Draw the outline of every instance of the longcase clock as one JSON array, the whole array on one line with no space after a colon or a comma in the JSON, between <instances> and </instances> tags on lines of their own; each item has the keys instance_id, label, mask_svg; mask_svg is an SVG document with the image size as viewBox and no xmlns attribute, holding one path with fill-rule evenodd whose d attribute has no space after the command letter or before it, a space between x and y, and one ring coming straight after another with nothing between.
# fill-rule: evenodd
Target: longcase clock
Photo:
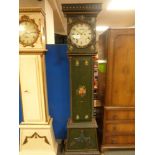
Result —
<instances>
[{"instance_id":1,"label":"longcase clock","mask_svg":"<svg viewBox=\"0 0 155 155\"><path fill-rule=\"evenodd\" d=\"M21 93L22 105L23 120L20 125L20 155L31 155L42 154L47 155L51 154L52 155L56 155L57 149L57 142L56 144L52 124L52 120L48 113L48 105L46 87L45 61L46 46L45 15L41 8L21 8L19 16L20 17L19 22L19 59L20 89Z\"/></svg>"},{"instance_id":2,"label":"longcase clock","mask_svg":"<svg viewBox=\"0 0 155 155\"><path fill-rule=\"evenodd\" d=\"M101 3L94 4L63 4L62 9L67 18L68 45L68 53L70 64L70 75L71 109L71 117L68 121L67 128L68 128L67 135L67 139L66 143L65 154L69 154L73 155L76 154L80 155L87 154L99 154L98 148L97 137L97 131L96 133L97 125L96 121L93 117L93 71L94 57L96 53L95 47L96 41L96 17L101 9Z\"/></svg>"}]
</instances>

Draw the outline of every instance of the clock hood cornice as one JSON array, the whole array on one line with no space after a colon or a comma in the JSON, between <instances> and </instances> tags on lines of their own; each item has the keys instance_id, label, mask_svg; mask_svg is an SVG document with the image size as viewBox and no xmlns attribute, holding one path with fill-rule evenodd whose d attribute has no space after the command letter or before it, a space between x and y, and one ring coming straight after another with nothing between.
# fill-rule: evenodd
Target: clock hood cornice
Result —
<instances>
[{"instance_id":1,"label":"clock hood cornice","mask_svg":"<svg viewBox=\"0 0 155 155\"><path fill-rule=\"evenodd\" d=\"M102 4L100 3L90 3L92 4L87 3L84 3L80 4L62 4L62 11L63 11L65 15L71 15L76 14L74 15L79 14L89 14L96 15L100 12L102 8Z\"/></svg>"},{"instance_id":2,"label":"clock hood cornice","mask_svg":"<svg viewBox=\"0 0 155 155\"><path fill-rule=\"evenodd\" d=\"M38 7L32 7L34 8L28 7L21 7L23 8L19 8L19 12L41 12L45 17L45 13L42 8Z\"/></svg>"}]
</instances>

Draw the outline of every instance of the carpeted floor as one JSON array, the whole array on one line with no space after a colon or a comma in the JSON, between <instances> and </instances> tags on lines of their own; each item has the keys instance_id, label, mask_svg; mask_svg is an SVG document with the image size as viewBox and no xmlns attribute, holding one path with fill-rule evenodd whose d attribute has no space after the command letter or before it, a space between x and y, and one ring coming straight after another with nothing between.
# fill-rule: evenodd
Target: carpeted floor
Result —
<instances>
[{"instance_id":1,"label":"carpeted floor","mask_svg":"<svg viewBox=\"0 0 155 155\"><path fill-rule=\"evenodd\" d=\"M135 151L131 150L124 150L120 151L107 151L103 154L100 155L135 155Z\"/></svg>"},{"instance_id":2,"label":"carpeted floor","mask_svg":"<svg viewBox=\"0 0 155 155\"><path fill-rule=\"evenodd\" d=\"M103 155L135 155L135 151L133 150L120 150L122 151L118 150L120 151L115 150L113 151L106 151L103 153L100 154ZM58 142L59 144L59 146L57 155L64 155L63 151L64 149L60 141Z\"/></svg>"},{"instance_id":3,"label":"carpeted floor","mask_svg":"<svg viewBox=\"0 0 155 155\"><path fill-rule=\"evenodd\" d=\"M128 150L122 151L124 150L120 151L107 151L103 153L105 154L101 153L101 155L135 155L135 151ZM57 155L64 155L64 153L59 151Z\"/></svg>"}]
</instances>

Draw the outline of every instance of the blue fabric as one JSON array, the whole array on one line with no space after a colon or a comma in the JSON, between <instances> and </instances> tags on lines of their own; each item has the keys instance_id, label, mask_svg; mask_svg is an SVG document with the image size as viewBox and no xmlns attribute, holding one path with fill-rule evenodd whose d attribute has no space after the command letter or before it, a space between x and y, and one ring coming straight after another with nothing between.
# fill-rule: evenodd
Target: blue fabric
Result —
<instances>
[{"instance_id":1,"label":"blue fabric","mask_svg":"<svg viewBox=\"0 0 155 155\"><path fill-rule=\"evenodd\" d=\"M48 99L49 109L49 113L53 119L53 125L55 136L58 139L65 139L66 137L67 130L66 127L67 121L70 115L70 108L69 89L69 64L67 56L67 45L47 45L48 53L47 51L46 58L46 69L47 83Z\"/></svg>"},{"instance_id":2,"label":"blue fabric","mask_svg":"<svg viewBox=\"0 0 155 155\"><path fill-rule=\"evenodd\" d=\"M53 125L55 136L58 139L65 139L67 134L67 127L66 129L68 119L70 116L70 110L69 81L69 64L67 56L67 45L47 45L47 50L48 50L46 54L46 71L47 85L48 99L49 113L50 115L53 119ZM20 104L19 116L20 123L22 120L21 101Z\"/></svg>"},{"instance_id":3,"label":"blue fabric","mask_svg":"<svg viewBox=\"0 0 155 155\"><path fill-rule=\"evenodd\" d=\"M20 91L19 94L19 123L23 120L22 115L22 107L21 102ZM20 90L20 89L19 88L19 90Z\"/></svg>"}]
</instances>

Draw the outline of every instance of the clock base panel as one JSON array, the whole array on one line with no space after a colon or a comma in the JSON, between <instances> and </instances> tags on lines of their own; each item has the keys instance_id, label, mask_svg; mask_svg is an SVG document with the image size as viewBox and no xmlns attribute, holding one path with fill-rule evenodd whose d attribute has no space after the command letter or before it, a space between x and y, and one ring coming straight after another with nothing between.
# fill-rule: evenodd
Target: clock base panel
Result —
<instances>
[{"instance_id":1,"label":"clock base panel","mask_svg":"<svg viewBox=\"0 0 155 155\"><path fill-rule=\"evenodd\" d=\"M57 153L58 144L57 143L55 140L55 138L52 126L52 120L54 119L51 119L49 123L50 124L45 125L45 124L25 124L20 124L20 155L56 155Z\"/></svg>"},{"instance_id":2,"label":"clock base panel","mask_svg":"<svg viewBox=\"0 0 155 155\"><path fill-rule=\"evenodd\" d=\"M98 148L97 133L97 127L96 120L93 118L91 122L73 123L70 118L70 120L68 122L67 129L68 127L67 139L65 149L65 154L69 154L67 155L73 154L71 155L77 154L81 155L82 154L97 155L99 152Z\"/></svg>"}]
</instances>

